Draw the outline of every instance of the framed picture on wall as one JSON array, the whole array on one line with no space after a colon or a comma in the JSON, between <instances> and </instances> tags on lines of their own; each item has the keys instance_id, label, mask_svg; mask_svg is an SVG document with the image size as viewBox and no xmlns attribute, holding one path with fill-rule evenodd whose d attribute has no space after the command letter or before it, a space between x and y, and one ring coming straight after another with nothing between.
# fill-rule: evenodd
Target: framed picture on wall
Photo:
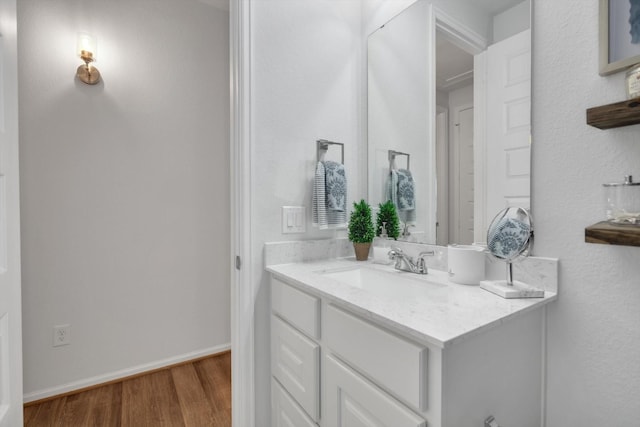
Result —
<instances>
[{"instance_id":1,"label":"framed picture on wall","mask_svg":"<svg viewBox=\"0 0 640 427\"><path fill-rule=\"evenodd\" d=\"M622 71L631 66L640 63L640 0L600 0L599 23L600 34L599 39L599 74L603 76Z\"/></svg>"}]
</instances>

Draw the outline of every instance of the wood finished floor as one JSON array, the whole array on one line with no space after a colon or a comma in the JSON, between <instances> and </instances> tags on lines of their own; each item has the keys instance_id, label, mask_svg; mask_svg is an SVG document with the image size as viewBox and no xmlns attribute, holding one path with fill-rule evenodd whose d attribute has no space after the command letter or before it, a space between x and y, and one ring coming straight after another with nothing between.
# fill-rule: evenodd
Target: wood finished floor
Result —
<instances>
[{"instance_id":1,"label":"wood finished floor","mask_svg":"<svg viewBox=\"0 0 640 427\"><path fill-rule=\"evenodd\" d=\"M24 407L24 425L28 427L82 427L86 426L97 427L108 426L119 427L175 427L209 427L231 427L231 354L227 353L219 355L99 387L94 389Z\"/></svg>"}]
</instances>

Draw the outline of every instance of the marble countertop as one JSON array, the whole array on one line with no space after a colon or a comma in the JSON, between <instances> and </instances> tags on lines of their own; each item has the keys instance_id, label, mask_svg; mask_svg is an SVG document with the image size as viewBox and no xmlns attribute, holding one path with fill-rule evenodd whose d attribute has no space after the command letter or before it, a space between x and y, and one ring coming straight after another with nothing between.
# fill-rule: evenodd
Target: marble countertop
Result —
<instances>
[{"instance_id":1,"label":"marble countertop","mask_svg":"<svg viewBox=\"0 0 640 427\"><path fill-rule=\"evenodd\" d=\"M338 258L325 260L273 265L269 265L265 268L275 276L304 290L347 308L370 320L419 340L443 348L534 309L539 308L557 298L557 293L546 291L544 298L515 299L504 299L476 286L461 285L450 282L446 272L430 269L428 276L394 270L392 265L375 264L370 261L360 263L353 258ZM378 270L381 275L394 273L395 277L408 276L411 280L411 288L419 288L424 282L425 290L424 294L413 292L389 292L385 295L345 284L324 274L328 272L351 269L357 267ZM406 286L391 276L389 286ZM435 287L427 282L440 285Z\"/></svg>"}]
</instances>

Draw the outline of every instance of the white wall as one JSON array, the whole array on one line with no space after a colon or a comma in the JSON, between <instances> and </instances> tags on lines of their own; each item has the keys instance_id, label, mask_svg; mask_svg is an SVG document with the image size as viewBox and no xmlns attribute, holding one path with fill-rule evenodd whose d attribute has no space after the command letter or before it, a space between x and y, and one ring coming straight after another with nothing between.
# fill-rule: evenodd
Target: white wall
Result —
<instances>
[{"instance_id":1,"label":"white wall","mask_svg":"<svg viewBox=\"0 0 640 427\"><path fill-rule=\"evenodd\" d=\"M550 1L534 0L533 39L533 213L536 229L535 254L560 258L560 294L557 302L549 306L548 323L547 427L586 426L637 426L640 418L640 312L637 305L640 300L640 248L591 244L584 243L584 227L604 219L602 183L621 180L624 174L640 174L639 125L604 131L585 125L585 110L590 107L625 100L624 73L606 77L598 76L598 2L585 2L581 0Z\"/></svg>"},{"instance_id":2,"label":"white wall","mask_svg":"<svg viewBox=\"0 0 640 427\"><path fill-rule=\"evenodd\" d=\"M270 411L269 302L267 274L263 271L262 256L263 242L346 236L344 231L315 231L310 224L311 185L316 161L316 139L323 138L344 143L349 199L353 201L366 197L360 172L364 169L360 130L362 125L360 84L362 77L360 23L360 0L314 0L310 1L273 0L251 2L252 60L252 184L253 272L255 293L256 419L259 425L268 425ZM307 233L299 235L281 235L281 208L284 204L307 206Z\"/></svg>"},{"instance_id":3,"label":"white wall","mask_svg":"<svg viewBox=\"0 0 640 427\"><path fill-rule=\"evenodd\" d=\"M41 391L59 391L61 386L187 354L210 351L230 341L229 309L228 118L228 12L197 1L64 0L52 2L19 0L19 40L24 350L24 389L27 396L38 396ZM87 31L98 37L98 63L104 82L92 87L74 80L75 68L82 62L74 55L76 32ZM71 323L71 345L52 349L52 325Z\"/></svg>"}]
</instances>

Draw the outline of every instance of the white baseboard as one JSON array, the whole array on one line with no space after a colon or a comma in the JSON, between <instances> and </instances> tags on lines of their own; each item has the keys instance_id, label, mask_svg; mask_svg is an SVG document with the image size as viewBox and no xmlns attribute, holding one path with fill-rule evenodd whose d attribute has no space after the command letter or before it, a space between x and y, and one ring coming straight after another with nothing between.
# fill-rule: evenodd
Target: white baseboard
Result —
<instances>
[{"instance_id":1,"label":"white baseboard","mask_svg":"<svg viewBox=\"0 0 640 427\"><path fill-rule=\"evenodd\" d=\"M43 399L54 396L63 394L112 381L153 370L162 368L190 360L213 355L227 351L231 349L230 343L221 345L165 359L105 374L92 377L29 393L23 395L23 402L26 403Z\"/></svg>"}]
</instances>

